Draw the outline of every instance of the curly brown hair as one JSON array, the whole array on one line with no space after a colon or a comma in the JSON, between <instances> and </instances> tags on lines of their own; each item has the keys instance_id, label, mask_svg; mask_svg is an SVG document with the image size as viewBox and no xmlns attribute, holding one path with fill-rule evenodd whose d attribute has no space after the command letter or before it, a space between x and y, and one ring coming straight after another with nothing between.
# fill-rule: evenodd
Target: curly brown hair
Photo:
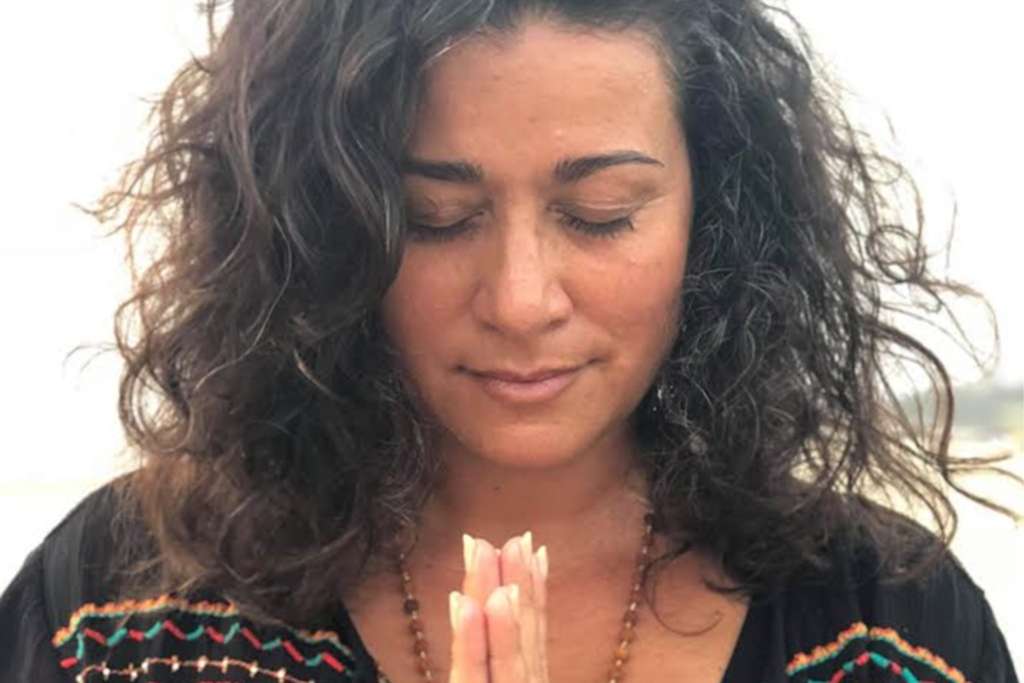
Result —
<instances>
[{"instance_id":1,"label":"curly brown hair","mask_svg":"<svg viewBox=\"0 0 1024 683\"><path fill-rule=\"evenodd\" d=\"M126 487L157 543L147 580L178 591L214 586L254 615L296 624L321 618L401 527L411 524L438 478L439 464L424 446L423 423L402 387L397 362L379 323L379 305L401 262L406 229L400 167L420 93L422 71L452 41L480 30L511 30L528 14L612 32L638 26L658 39L670 68L693 167L694 210L678 340L634 417L658 526L674 546L667 560L694 542L715 555L744 592L784 581L805 566L828 566L824 543L844 529L859 529L898 565L906 560L898 523L866 494L881 489L925 505L937 524L936 553L952 538L956 517L944 490L958 468L983 465L950 456L953 399L950 381L939 357L894 323L886 289L898 285L933 305L971 290L932 275L921 237L920 201L912 180L850 123L799 26L788 14L756 0L282 0L236 4L223 29L211 33L211 52L183 67L156 106L157 126L150 146L94 210L99 219L114 222L135 249L158 230L156 258L137 274L133 296L117 311L117 345L127 364L120 388L120 418L143 463ZM902 406L886 371L895 357L927 369L938 409L929 424ZM911 196L919 213L915 224L901 220L897 196ZM204 7L213 25L217 2Z\"/></svg>"}]
</instances>

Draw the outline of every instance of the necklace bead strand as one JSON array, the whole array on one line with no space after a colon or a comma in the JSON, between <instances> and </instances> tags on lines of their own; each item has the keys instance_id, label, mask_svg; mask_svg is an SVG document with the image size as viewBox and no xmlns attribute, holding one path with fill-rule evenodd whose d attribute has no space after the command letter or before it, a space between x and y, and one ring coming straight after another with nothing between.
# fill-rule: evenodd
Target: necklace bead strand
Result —
<instances>
[{"instance_id":1,"label":"necklace bead strand","mask_svg":"<svg viewBox=\"0 0 1024 683\"><path fill-rule=\"evenodd\" d=\"M419 603L414 595L411 576L405 568L405 557L404 553L398 556L400 580L403 597L403 609L409 620L409 631L413 638L413 653L417 659L417 668L424 680L433 683L434 679L432 668L430 664L426 639L419 613Z\"/></svg>"},{"instance_id":2,"label":"necklace bead strand","mask_svg":"<svg viewBox=\"0 0 1024 683\"><path fill-rule=\"evenodd\" d=\"M643 540L638 557L629 598L629 604L624 614L619 646L616 649L609 677L609 683L622 683L625 665L629 657L629 649L636 635L636 626L638 619L637 611L641 601L642 579L643 572L647 562L653 537L653 515L649 513L644 517L645 527Z\"/></svg>"},{"instance_id":3,"label":"necklace bead strand","mask_svg":"<svg viewBox=\"0 0 1024 683\"><path fill-rule=\"evenodd\" d=\"M609 674L608 683L621 683L623 679L624 669L629 657L629 650L636 637L636 627L638 620L638 609L641 602L642 575L647 563L653 538L653 514L649 513L644 516L645 528L630 591L628 606L625 611L618 644L613 655L613 661ZM426 638L420 615L420 606L413 589L411 576L405 565L406 555L400 552L397 557L397 567L400 579L400 586L403 599L403 609L409 620L409 630L413 640L413 653L417 660L416 667L423 680L434 683L435 679L430 662ZM381 680L388 680L382 676Z\"/></svg>"}]
</instances>

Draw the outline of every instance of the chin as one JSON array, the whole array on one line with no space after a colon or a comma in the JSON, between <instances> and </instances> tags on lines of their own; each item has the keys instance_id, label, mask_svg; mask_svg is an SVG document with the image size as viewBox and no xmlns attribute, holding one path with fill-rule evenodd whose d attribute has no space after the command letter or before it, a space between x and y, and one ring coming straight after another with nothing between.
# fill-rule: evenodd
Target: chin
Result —
<instances>
[{"instance_id":1,"label":"chin","mask_svg":"<svg viewBox=\"0 0 1024 683\"><path fill-rule=\"evenodd\" d=\"M454 436L458 443L457 448L472 457L480 458L499 465L516 468L546 468L566 465L582 454L593 450L597 445L599 435L566 429L559 425L507 425L487 430L474 429Z\"/></svg>"},{"instance_id":2,"label":"chin","mask_svg":"<svg viewBox=\"0 0 1024 683\"><path fill-rule=\"evenodd\" d=\"M475 452L477 456L502 467L529 469L545 469L562 466L572 461L578 452L552 449L547 444L547 450L541 450L546 446L539 444L535 447L521 444L510 444L508 448L490 448L486 450Z\"/></svg>"}]
</instances>

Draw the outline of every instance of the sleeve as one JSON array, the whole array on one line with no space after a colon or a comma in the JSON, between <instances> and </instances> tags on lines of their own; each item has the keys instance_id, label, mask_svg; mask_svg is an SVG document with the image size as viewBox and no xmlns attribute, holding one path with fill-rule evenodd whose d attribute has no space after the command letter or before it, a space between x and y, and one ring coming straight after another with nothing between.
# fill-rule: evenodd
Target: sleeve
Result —
<instances>
[{"instance_id":1,"label":"sleeve","mask_svg":"<svg viewBox=\"0 0 1024 683\"><path fill-rule=\"evenodd\" d=\"M0 681L7 683L69 683L70 679L59 666L58 653L51 643L51 636L53 632L47 620L47 609L44 598L42 568L43 547L41 546L30 554L19 572L0 597Z\"/></svg>"},{"instance_id":2,"label":"sleeve","mask_svg":"<svg viewBox=\"0 0 1024 683\"><path fill-rule=\"evenodd\" d=\"M975 672L974 679L978 681L991 681L995 683L1019 683L1012 659L1005 638L998 625L990 605L981 589L968 580L978 593L981 624L979 644L977 649L974 667Z\"/></svg>"},{"instance_id":3,"label":"sleeve","mask_svg":"<svg viewBox=\"0 0 1024 683\"><path fill-rule=\"evenodd\" d=\"M952 680L965 680L974 683L1019 683L1006 642L983 590L978 587L951 551L927 578L899 588L878 590L875 612L880 622L892 625L893 631L878 635L886 648L896 651L905 667L925 662L932 668Z\"/></svg>"},{"instance_id":4,"label":"sleeve","mask_svg":"<svg viewBox=\"0 0 1024 683\"><path fill-rule=\"evenodd\" d=\"M109 483L92 492L76 505L28 557L17 575L0 597L0 683L67 683L73 678L60 664L61 654L52 643L52 637L59 627L64 626L74 610L85 602L103 602L109 587L109 571L103 559L109 555L111 517L115 502L113 483Z\"/></svg>"}]
</instances>

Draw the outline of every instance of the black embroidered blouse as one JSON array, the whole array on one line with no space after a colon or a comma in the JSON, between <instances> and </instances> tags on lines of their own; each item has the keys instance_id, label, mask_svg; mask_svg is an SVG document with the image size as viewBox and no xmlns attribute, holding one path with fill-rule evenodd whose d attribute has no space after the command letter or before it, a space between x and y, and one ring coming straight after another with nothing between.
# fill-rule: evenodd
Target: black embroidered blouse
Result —
<instances>
[{"instance_id":1,"label":"black embroidered blouse","mask_svg":"<svg viewBox=\"0 0 1024 683\"><path fill-rule=\"evenodd\" d=\"M218 683L233 681L335 681L375 683L383 679L342 604L338 606L332 629L294 630L257 624L241 616L231 603L215 595L188 596L162 595L143 601L112 602L102 569L110 553L111 488L106 485L83 500L29 556L18 575L0 597L0 682L65 683L73 681L160 681ZM1017 683L1009 651L984 595L953 556L925 580L896 587L882 585L873 578L870 549L840 557L835 571L821 580L802 580L753 600L723 681L729 683L864 682Z\"/></svg>"}]
</instances>

